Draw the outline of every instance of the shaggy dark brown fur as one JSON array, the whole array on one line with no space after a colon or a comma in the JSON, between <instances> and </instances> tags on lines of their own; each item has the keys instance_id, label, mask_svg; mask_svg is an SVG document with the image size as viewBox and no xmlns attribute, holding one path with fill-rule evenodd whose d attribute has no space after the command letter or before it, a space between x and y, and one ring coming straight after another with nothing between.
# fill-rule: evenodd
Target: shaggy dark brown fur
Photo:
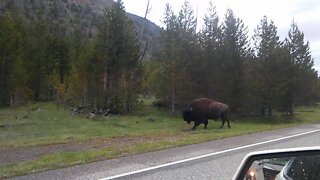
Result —
<instances>
[{"instance_id":1,"label":"shaggy dark brown fur","mask_svg":"<svg viewBox=\"0 0 320 180\"><path fill-rule=\"evenodd\" d=\"M231 128L230 123L227 117L229 107L225 104L216 101L211 99L205 98L199 98L201 99L196 99L191 102L189 109L189 114L192 114L195 125L193 128L194 130L196 126L197 126L202 123L204 123L206 128L208 123L208 119L212 119L217 120L221 117L222 123L223 124L219 127L222 128L227 120L228 125L228 128Z\"/></svg>"}]
</instances>

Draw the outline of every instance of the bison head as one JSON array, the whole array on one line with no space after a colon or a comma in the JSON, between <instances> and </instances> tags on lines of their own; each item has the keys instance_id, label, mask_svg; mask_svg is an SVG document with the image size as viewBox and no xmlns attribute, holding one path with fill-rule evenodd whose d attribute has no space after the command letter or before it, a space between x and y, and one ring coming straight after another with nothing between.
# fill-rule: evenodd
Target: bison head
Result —
<instances>
[{"instance_id":1,"label":"bison head","mask_svg":"<svg viewBox=\"0 0 320 180\"><path fill-rule=\"evenodd\" d=\"M184 108L182 111L182 113L184 121L185 121L189 124L192 122L190 121L195 121L196 119L196 112L191 108Z\"/></svg>"}]
</instances>

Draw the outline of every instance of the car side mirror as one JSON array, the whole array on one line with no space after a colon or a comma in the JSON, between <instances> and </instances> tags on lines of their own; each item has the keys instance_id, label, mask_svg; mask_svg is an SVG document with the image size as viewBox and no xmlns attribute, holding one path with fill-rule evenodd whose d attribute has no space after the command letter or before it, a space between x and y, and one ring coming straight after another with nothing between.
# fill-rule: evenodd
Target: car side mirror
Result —
<instances>
[{"instance_id":1,"label":"car side mirror","mask_svg":"<svg viewBox=\"0 0 320 180\"><path fill-rule=\"evenodd\" d=\"M267 180L271 179L280 180L303 179L308 179L313 180L320 179L320 146L315 147L299 148L286 149L263 151L250 153L244 158L237 171L233 178L235 180Z\"/></svg>"}]
</instances>

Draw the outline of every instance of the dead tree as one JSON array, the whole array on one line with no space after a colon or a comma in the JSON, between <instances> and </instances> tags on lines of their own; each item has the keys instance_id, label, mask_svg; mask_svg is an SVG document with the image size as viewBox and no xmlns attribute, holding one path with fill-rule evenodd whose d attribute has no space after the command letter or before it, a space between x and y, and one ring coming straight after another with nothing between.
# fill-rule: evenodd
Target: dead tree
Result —
<instances>
[{"instance_id":1,"label":"dead tree","mask_svg":"<svg viewBox=\"0 0 320 180\"><path fill-rule=\"evenodd\" d=\"M140 35L140 39L142 40L144 32L145 24L146 24L148 20L147 19L147 15L150 13L151 9L150 4L150 0L148 0L148 1L145 14L143 23L141 28ZM151 34L149 34L148 38L142 51L140 57L140 62L142 61L145 55L149 42L151 38Z\"/></svg>"}]
</instances>

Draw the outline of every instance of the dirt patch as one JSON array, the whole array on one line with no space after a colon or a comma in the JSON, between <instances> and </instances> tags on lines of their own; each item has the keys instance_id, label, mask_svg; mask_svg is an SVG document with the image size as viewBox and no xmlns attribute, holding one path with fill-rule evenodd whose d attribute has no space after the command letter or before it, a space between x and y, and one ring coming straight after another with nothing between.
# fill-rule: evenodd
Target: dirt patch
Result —
<instances>
[{"instance_id":1,"label":"dirt patch","mask_svg":"<svg viewBox=\"0 0 320 180\"><path fill-rule=\"evenodd\" d=\"M105 148L110 147L119 147L138 144L143 143L154 142L160 140L172 140L178 137L164 137L152 135L153 136L128 136L112 138L104 139L97 139L85 141L68 143L64 144L56 144L43 146L29 147L23 147L7 149L0 149L0 165L3 164L29 160L35 159L42 156L56 153L67 152L73 152L91 150L96 150Z\"/></svg>"}]
</instances>

